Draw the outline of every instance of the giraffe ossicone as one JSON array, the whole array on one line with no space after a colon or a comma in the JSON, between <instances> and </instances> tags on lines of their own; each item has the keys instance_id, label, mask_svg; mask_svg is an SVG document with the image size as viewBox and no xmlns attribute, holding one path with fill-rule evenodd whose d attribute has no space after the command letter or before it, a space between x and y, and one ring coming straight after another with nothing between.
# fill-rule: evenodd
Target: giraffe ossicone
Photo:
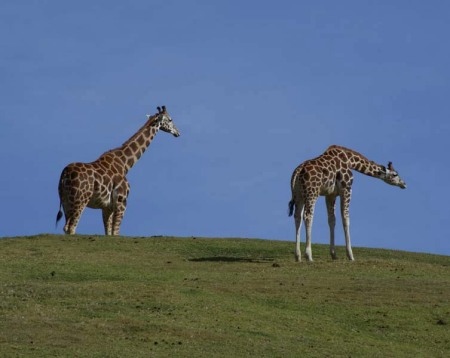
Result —
<instances>
[{"instance_id":1,"label":"giraffe ossicone","mask_svg":"<svg viewBox=\"0 0 450 358\"><path fill-rule=\"evenodd\" d=\"M147 115L147 121L140 129L121 146L106 152L93 162L89 163L71 163L64 168L61 174L58 187L60 202L60 209L57 214L56 223L65 215L66 221L64 228L65 234L75 234L80 217L86 207L102 210L103 222L106 235L119 235L120 226L126 209L130 187L126 177L127 173L139 159L151 143L158 131L160 130L170 133L177 138L180 134L167 111L165 106L157 107L158 112L151 116Z\"/></svg>"},{"instance_id":2,"label":"giraffe ossicone","mask_svg":"<svg viewBox=\"0 0 450 358\"><path fill-rule=\"evenodd\" d=\"M295 256L297 261L301 261L300 240L300 235L302 220L305 220L306 234L306 242L305 257L312 262L311 233L315 204L319 196L325 196L330 232L330 254L332 258L336 259L334 230L336 221L335 214L336 199L339 195L342 220L345 235L347 258L354 261L351 244L349 227L350 223L349 214L349 205L351 197L351 188L353 180L352 169L366 175L381 179L388 184L405 189L407 185L400 177L390 161L386 167L369 160L361 154L353 150L333 144L319 157L303 162L294 171L291 178L291 185L292 197L289 203L289 217L294 214L296 233L296 243Z\"/></svg>"}]
</instances>

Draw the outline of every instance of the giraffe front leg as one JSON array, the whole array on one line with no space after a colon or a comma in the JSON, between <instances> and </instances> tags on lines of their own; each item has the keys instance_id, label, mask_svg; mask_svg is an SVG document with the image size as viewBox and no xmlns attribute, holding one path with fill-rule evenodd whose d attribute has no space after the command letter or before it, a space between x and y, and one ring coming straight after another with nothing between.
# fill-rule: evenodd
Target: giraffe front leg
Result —
<instances>
[{"instance_id":1,"label":"giraffe front leg","mask_svg":"<svg viewBox=\"0 0 450 358\"><path fill-rule=\"evenodd\" d=\"M103 209L102 210L102 215L105 233L105 235L112 235L113 217L113 211L109 208L105 208Z\"/></svg>"},{"instance_id":2,"label":"giraffe front leg","mask_svg":"<svg viewBox=\"0 0 450 358\"><path fill-rule=\"evenodd\" d=\"M336 225L335 208L336 196L332 195L333 196L327 196L326 199L326 204L328 217L328 221L330 232L330 254L333 260L337 259L335 247L335 223Z\"/></svg>"},{"instance_id":3,"label":"giraffe front leg","mask_svg":"<svg viewBox=\"0 0 450 358\"><path fill-rule=\"evenodd\" d=\"M118 236L120 231L120 226L126 209L127 203L127 199L129 194L130 188L129 184L125 176L118 186L116 190L116 195L117 195L115 203L115 209L113 214L112 229L112 235Z\"/></svg>"},{"instance_id":4,"label":"giraffe front leg","mask_svg":"<svg viewBox=\"0 0 450 358\"><path fill-rule=\"evenodd\" d=\"M303 202L299 202L295 204L295 211L294 215L296 231L296 241L295 258L297 262L301 262L300 236L303 213L304 206Z\"/></svg>"},{"instance_id":5,"label":"giraffe front leg","mask_svg":"<svg viewBox=\"0 0 450 358\"><path fill-rule=\"evenodd\" d=\"M346 244L346 248L347 258L353 262L354 259L351 246L350 231L349 207L351 195L351 189L346 189L341 195L341 214Z\"/></svg>"},{"instance_id":6,"label":"giraffe front leg","mask_svg":"<svg viewBox=\"0 0 450 358\"><path fill-rule=\"evenodd\" d=\"M118 236L120 231L120 227L126 208L126 204L120 202L117 208L113 214L112 227L112 235L117 236Z\"/></svg>"}]
</instances>

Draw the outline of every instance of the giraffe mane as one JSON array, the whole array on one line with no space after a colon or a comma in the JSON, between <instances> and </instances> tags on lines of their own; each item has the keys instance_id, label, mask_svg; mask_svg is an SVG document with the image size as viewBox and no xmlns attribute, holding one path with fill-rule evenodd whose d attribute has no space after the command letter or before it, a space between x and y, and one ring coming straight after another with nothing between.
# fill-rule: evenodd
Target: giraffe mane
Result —
<instances>
[{"instance_id":1,"label":"giraffe mane","mask_svg":"<svg viewBox=\"0 0 450 358\"><path fill-rule=\"evenodd\" d=\"M373 162L360 153L356 151L342 146L336 145L330 145L325 152L327 152L333 149L341 150L352 154L360 157L363 159L368 161L369 162Z\"/></svg>"},{"instance_id":2,"label":"giraffe mane","mask_svg":"<svg viewBox=\"0 0 450 358\"><path fill-rule=\"evenodd\" d=\"M145 127L152 125L155 122L158 117L158 115L161 113L157 113L151 116L149 115L147 115L147 120L143 126L130 138L126 141L119 147L111 149L103 153L100 157L101 157L107 154L115 151L119 149L125 145L131 142L137 138Z\"/></svg>"}]
</instances>

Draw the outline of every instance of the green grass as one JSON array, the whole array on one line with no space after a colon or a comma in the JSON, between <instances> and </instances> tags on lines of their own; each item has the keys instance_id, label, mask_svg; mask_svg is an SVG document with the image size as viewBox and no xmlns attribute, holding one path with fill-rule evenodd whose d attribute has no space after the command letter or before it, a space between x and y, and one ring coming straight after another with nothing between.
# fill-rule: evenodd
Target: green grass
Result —
<instances>
[{"instance_id":1,"label":"green grass","mask_svg":"<svg viewBox=\"0 0 450 358\"><path fill-rule=\"evenodd\" d=\"M205 239L160 237L150 238L41 235L0 240L0 355L7 357L218 357L351 357L450 357L450 257L372 249L354 249L356 262L347 262L343 247L338 248L339 260L333 261L328 256L328 246L318 245L313 246L315 262L294 263L294 243L251 239Z\"/></svg>"}]
</instances>

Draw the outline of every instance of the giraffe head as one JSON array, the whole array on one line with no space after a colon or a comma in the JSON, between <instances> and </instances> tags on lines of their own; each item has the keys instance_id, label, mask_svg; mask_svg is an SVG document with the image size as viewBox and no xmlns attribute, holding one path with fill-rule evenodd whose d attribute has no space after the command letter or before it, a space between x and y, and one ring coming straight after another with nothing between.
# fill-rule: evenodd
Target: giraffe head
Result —
<instances>
[{"instance_id":1,"label":"giraffe head","mask_svg":"<svg viewBox=\"0 0 450 358\"><path fill-rule=\"evenodd\" d=\"M406 184L400 177L398 173L394 168L392 164L392 162L389 162L387 167L388 168L383 171L382 172L380 178L385 182L390 185L397 186L403 189L407 188L406 187Z\"/></svg>"},{"instance_id":2,"label":"giraffe head","mask_svg":"<svg viewBox=\"0 0 450 358\"><path fill-rule=\"evenodd\" d=\"M171 117L170 116L166 110L166 106L162 106L162 108L157 106L158 112L156 120L159 124L159 128L163 131L170 133L176 137L180 136L180 132L179 131L174 124Z\"/></svg>"}]
</instances>

